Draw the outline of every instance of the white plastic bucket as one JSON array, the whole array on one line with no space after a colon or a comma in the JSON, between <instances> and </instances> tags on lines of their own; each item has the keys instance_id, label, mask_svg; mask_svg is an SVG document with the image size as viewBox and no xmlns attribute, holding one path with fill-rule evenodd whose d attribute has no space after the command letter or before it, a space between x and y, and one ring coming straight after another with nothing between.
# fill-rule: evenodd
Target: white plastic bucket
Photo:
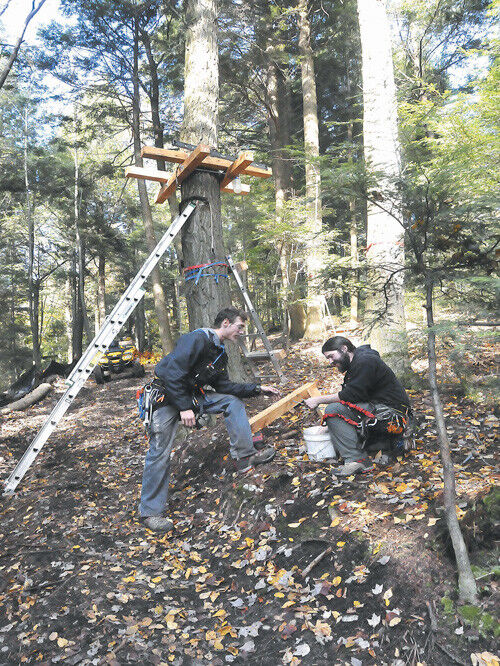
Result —
<instances>
[{"instance_id":1,"label":"white plastic bucket","mask_svg":"<svg viewBox=\"0 0 500 666\"><path fill-rule=\"evenodd\" d=\"M327 426L314 426L303 430L303 435L307 450L308 457L312 460L319 461L337 457L331 440Z\"/></svg>"}]
</instances>

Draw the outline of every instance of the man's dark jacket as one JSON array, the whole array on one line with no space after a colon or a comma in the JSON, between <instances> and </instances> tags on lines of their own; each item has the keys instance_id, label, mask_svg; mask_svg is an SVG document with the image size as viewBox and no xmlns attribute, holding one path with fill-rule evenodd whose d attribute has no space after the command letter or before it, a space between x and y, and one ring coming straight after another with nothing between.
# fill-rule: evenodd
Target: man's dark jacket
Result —
<instances>
[{"instance_id":1,"label":"man's dark jacket","mask_svg":"<svg viewBox=\"0 0 500 666\"><path fill-rule=\"evenodd\" d=\"M212 329L199 329L183 335L179 339L174 350L160 361L155 368L155 374L164 383L164 390L167 402L176 407L179 411L196 410L196 405L193 401L193 397L198 393L203 386L208 385L220 393L234 395L240 398L251 397L260 394L260 388L257 384L237 383L230 381L227 370L228 356Z\"/></svg>"},{"instance_id":2,"label":"man's dark jacket","mask_svg":"<svg viewBox=\"0 0 500 666\"><path fill-rule=\"evenodd\" d=\"M381 403L404 412L410 405L408 396L392 370L385 364L376 350L371 349L370 345L363 345L355 349L350 366L345 375L343 385L338 395L340 400L352 403L368 402L375 403Z\"/></svg>"}]
</instances>

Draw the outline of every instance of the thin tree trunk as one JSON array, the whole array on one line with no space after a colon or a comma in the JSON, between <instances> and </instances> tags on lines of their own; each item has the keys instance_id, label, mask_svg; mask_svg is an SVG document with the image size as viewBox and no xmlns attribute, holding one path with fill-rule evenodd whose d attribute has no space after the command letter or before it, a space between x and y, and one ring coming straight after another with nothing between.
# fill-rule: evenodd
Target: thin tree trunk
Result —
<instances>
[{"instance_id":1,"label":"thin tree trunk","mask_svg":"<svg viewBox=\"0 0 500 666\"><path fill-rule=\"evenodd\" d=\"M310 25L308 15L308 0L298 0L299 45L303 101L304 146L305 152L306 208L308 235L306 254L307 280L307 317L304 338L312 340L324 337L326 330L322 315L322 308L320 279L325 267L325 254L321 240L322 220L321 179L319 163L319 133L316 88L313 53L310 40Z\"/></svg>"},{"instance_id":2,"label":"thin tree trunk","mask_svg":"<svg viewBox=\"0 0 500 666\"><path fill-rule=\"evenodd\" d=\"M73 342L72 344L73 336L72 326L73 310L73 297L71 273L72 267L72 262L69 262L69 268L66 276L65 289L66 304L65 307L65 325L67 340L66 358L68 363L71 363L73 359Z\"/></svg>"},{"instance_id":3,"label":"thin tree trunk","mask_svg":"<svg viewBox=\"0 0 500 666\"><path fill-rule=\"evenodd\" d=\"M79 291L79 283L77 269L77 252L75 248L73 252L71 267L71 291L72 313L71 322L72 334L71 338L72 342L72 362L78 359L82 356L83 338L83 318L81 306L81 299Z\"/></svg>"},{"instance_id":4,"label":"thin tree trunk","mask_svg":"<svg viewBox=\"0 0 500 666\"><path fill-rule=\"evenodd\" d=\"M88 344L92 338L85 301L85 242L80 233L80 217L79 194L79 163L78 150L76 146L77 136L78 131L77 126L78 121L77 114L77 109L75 104L75 136L74 159L74 213L75 239L78 262L78 291L83 329L85 333Z\"/></svg>"},{"instance_id":5,"label":"thin tree trunk","mask_svg":"<svg viewBox=\"0 0 500 666\"><path fill-rule=\"evenodd\" d=\"M218 101L219 89L218 71L217 16L215 0L186 0L186 23L184 95L184 116L181 136L183 141L196 145L201 142L213 147L217 146ZM226 255L223 240L219 180L215 174L196 170L181 186L182 199L204 197L209 203L199 203L182 230L182 250L186 267L223 260ZM231 303L228 279L222 278L217 281L209 277L202 277L196 285L194 279L185 283L188 314L191 329L206 326L212 326L217 312ZM246 374L242 364L239 349L235 346L228 345L229 373L236 381L245 379Z\"/></svg>"},{"instance_id":6,"label":"thin tree trunk","mask_svg":"<svg viewBox=\"0 0 500 666\"><path fill-rule=\"evenodd\" d=\"M363 124L365 160L370 168L377 170L378 183L375 195L368 204L367 233L367 313L371 312L372 320L375 324L371 332L371 340L398 375L406 372L409 367L404 306L403 268L404 264L404 234L401 216L401 202L394 186L400 170L400 151L397 129L397 113L389 23L384 0L358 0L357 4L362 48L363 98Z\"/></svg>"},{"instance_id":7,"label":"thin tree trunk","mask_svg":"<svg viewBox=\"0 0 500 666\"><path fill-rule=\"evenodd\" d=\"M29 314L32 343L32 359L35 366L39 368L41 364L41 359L39 329L39 291L40 287L39 282L35 276L35 234L34 219L32 207L28 163L28 110L26 106L24 116L24 140L23 153L24 169L25 191L25 206L28 231L28 292Z\"/></svg>"},{"instance_id":8,"label":"thin tree trunk","mask_svg":"<svg viewBox=\"0 0 500 666\"><path fill-rule=\"evenodd\" d=\"M442 406L437 383L436 356L433 308L433 279L428 275L426 287L427 337L429 369L429 385L434 408L440 453L443 469L443 499L445 518L455 554L457 565L459 594L461 600L473 603L477 602L477 586L471 568L468 554L456 513L456 494L454 469Z\"/></svg>"},{"instance_id":9,"label":"thin tree trunk","mask_svg":"<svg viewBox=\"0 0 500 666\"><path fill-rule=\"evenodd\" d=\"M106 260L104 252L100 249L98 256L98 268L97 291L96 325L96 334L102 326L106 316L106 274L105 270L106 266Z\"/></svg>"},{"instance_id":10,"label":"thin tree trunk","mask_svg":"<svg viewBox=\"0 0 500 666\"><path fill-rule=\"evenodd\" d=\"M164 355L173 350L173 344L165 295L158 266L156 266L151 273L155 309L157 316L161 343ZM138 62L139 58L139 48L138 17L134 18L134 52L133 75L133 118L132 125L135 162L136 166L143 166L141 153L140 118L140 98ZM156 240L150 206L145 181L137 180L138 191L148 250L152 252L156 245Z\"/></svg>"},{"instance_id":11,"label":"thin tree trunk","mask_svg":"<svg viewBox=\"0 0 500 666\"><path fill-rule=\"evenodd\" d=\"M32 9L26 18L24 24L21 34L16 43L8 60L0 74L0 89L2 88L18 55L19 50L24 38L24 35L29 24L32 19L44 4L46 0L40 0L39 4L36 7L34 0L32 1Z\"/></svg>"}]
</instances>

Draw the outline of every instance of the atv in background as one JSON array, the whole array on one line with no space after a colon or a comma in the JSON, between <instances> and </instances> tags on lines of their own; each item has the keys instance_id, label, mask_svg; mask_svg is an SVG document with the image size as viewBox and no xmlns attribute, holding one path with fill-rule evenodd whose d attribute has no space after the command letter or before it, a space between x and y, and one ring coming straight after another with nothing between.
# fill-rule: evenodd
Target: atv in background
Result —
<instances>
[{"instance_id":1,"label":"atv in background","mask_svg":"<svg viewBox=\"0 0 500 666\"><path fill-rule=\"evenodd\" d=\"M100 356L98 363L95 367L92 374L97 384L102 384L106 381L110 381L113 374L119 374L129 369L128 376L137 377L143 377L145 374L145 370L142 364L137 360L138 352L130 337L119 341L115 340L106 352Z\"/></svg>"}]
</instances>

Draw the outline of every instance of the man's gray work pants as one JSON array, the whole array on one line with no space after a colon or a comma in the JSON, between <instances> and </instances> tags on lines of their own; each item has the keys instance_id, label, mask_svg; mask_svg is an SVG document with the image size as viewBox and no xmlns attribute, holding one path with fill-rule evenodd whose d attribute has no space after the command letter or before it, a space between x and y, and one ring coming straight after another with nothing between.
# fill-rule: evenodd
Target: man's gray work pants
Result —
<instances>
[{"instance_id":1,"label":"man's gray work pants","mask_svg":"<svg viewBox=\"0 0 500 666\"><path fill-rule=\"evenodd\" d=\"M328 418L327 417L326 422L333 445L339 456L343 458L345 462L355 461L367 457L367 453L363 448L363 443L360 433L361 429L348 423L342 418L337 416ZM356 420L356 412L347 406L339 402L328 404L324 414L331 413L342 415L352 420ZM360 407L372 413L376 406L374 403L355 403Z\"/></svg>"},{"instance_id":2,"label":"man's gray work pants","mask_svg":"<svg viewBox=\"0 0 500 666\"><path fill-rule=\"evenodd\" d=\"M149 443L149 449L146 455L143 476L139 512L142 518L162 515L166 512L170 471L170 457L179 421L179 411L171 405L166 405L156 409L153 413L151 422L148 427ZM244 403L237 397L230 395L210 392L199 398L204 413L213 414L223 413L230 440L230 454L235 459L239 459L256 453L252 440L252 435Z\"/></svg>"}]
</instances>

